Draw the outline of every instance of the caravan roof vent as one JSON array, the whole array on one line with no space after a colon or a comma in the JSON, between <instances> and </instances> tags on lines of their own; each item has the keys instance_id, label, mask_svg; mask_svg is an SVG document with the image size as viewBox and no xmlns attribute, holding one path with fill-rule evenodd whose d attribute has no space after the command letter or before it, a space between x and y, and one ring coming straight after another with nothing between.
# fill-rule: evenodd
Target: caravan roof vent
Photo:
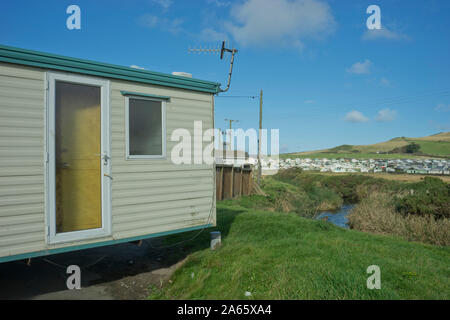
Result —
<instances>
[{"instance_id":1,"label":"caravan roof vent","mask_svg":"<svg viewBox=\"0 0 450 320\"><path fill-rule=\"evenodd\" d=\"M185 77L192 78L192 74L191 73L181 72L172 72L172 75L181 76Z\"/></svg>"}]
</instances>

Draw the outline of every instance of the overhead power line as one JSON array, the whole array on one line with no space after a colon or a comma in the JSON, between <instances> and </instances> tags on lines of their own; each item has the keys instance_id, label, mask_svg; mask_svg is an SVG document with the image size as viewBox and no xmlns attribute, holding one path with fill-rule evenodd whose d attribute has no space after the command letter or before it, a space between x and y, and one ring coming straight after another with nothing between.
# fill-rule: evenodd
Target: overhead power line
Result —
<instances>
[{"instance_id":1,"label":"overhead power line","mask_svg":"<svg viewBox=\"0 0 450 320\"><path fill-rule=\"evenodd\" d=\"M259 95L243 95L241 96L217 96L217 98L250 98L252 99L259 98Z\"/></svg>"}]
</instances>

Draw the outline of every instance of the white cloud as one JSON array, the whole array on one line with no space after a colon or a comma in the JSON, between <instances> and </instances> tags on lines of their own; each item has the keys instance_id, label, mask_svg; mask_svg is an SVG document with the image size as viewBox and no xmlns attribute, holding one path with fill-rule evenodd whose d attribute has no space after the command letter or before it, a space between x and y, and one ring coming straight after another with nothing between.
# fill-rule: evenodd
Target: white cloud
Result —
<instances>
[{"instance_id":1,"label":"white cloud","mask_svg":"<svg viewBox=\"0 0 450 320\"><path fill-rule=\"evenodd\" d=\"M367 122L369 119L360 112L355 110L346 114L345 118L344 119L349 122L358 123Z\"/></svg>"},{"instance_id":2,"label":"white cloud","mask_svg":"<svg viewBox=\"0 0 450 320\"><path fill-rule=\"evenodd\" d=\"M159 5L164 9L166 10L173 4L173 0L153 0L151 1Z\"/></svg>"},{"instance_id":3,"label":"white cloud","mask_svg":"<svg viewBox=\"0 0 450 320\"><path fill-rule=\"evenodd\" d=\"M308 100L307 100L303 103L308 104L314 104L316 101L312 99Z\"/></svg>"},{"instance_id":4,"label":"white cloud","mask_svg":"<svg viewBox=\"0 0 450 320\"><path fill-rule=\"evenodd\" d=\"M450 104L447 104L442 103L438 104L435 108L435 111L446 112L450 112Z\"/></svg>"},{"instance_id":5,"label":"white cloud","mask_svg":"<svg viewBox=\"0 0 450 320\"><path fill-rule=\"evenodd\" d=\"M218 7L227 7L231 5L231 2L226 1L214 0L207 0L207 3L216 5Z\"/></svg>"},{"instance_id":6,"label":"white cloud","mask_svg":"<svg viewBox=\"0 0 450 320\"><path fill-rule=\"evenodd\" d=\"M225 23L225 28L233 37L238 43L244 46L287 46L299 49L303 48L303 41L308 38L321 38L333 32L336 24L329 5L319 0L280 0L276 1L272 0L248 0L241 4L234 5L231 10L231 22Z\"/></svg>"},{"instance_id":7,"label":"white cloud","mask_svg":"<svg viewBox=\"0 0 450 320\"><path fill-rule=\"evenodd\" d=\"M223 32L217 31L211 28L205 28L207 29L203 29L200 34L200 38L205 41L212 42L220 42L224 40L227 41L229 41L228 35L227 34Z\"/></svg>"},{"instance_id":8,"label":"white cloud","mask_svg":"<svg viewBox=\"0 0 450 320\"><path fill-rule=\"evenodd\" d=\"M397 112L388 108L386 108L379 111L375 118L376 121L385 122L394 121L397 115Z\"/></svg>"},{"instance_id":9,"label":"white cloud","mask_svg":"<svg viewBox=\"0 0 450 320\"><path fill-rule=\"evenodd\" d=\"M369 60L367 59L363 62L358 62L354 63L351 67L346 69L346 70L348 73L359 74L369 74L370 72L370 67L372 66L372 62Z\"/></svg>"},{"instance_id":10,"label":"white cloud","mask_svg":"<svg viewBox=\"0 0 450 320\"><path fill-rule=\"evenodd\" d=\"M139 17L138 22L143 26L151 28L158 28L164 31L166 31L174 34L183 31L183 28L180 26L183 24L183 20L176 18L172 19L159 17L154 15L146 14Z\"/></svg>"},{"instance_id":11,"label":"white cloud","mask_svg":"<svg viewBox=\"0 0 450 320\"><path fill-rule=\"evenodd\" d=\"M390 87L391 83L389 79L388 81L388 79L383 77L383 78L380 79L380 85L383 87Z\"/></svg>"},{"instance_id":12,"label":"white cloud","mask_svg":"<svg viewBox=\"0 0 450 320\"><path fill-rule=\"evenodd\" d=\"M140 24L148 27L153 28L157 26L159 19L157 16L156 16L148 14L142 16L138 19Z\"/></svg>"},{"instance_id":13,"label":"white cloud","mask_svg":"<svg viewBox=\"0 0 450 320\"><path fill-rule=\"evenodd\" d=\"M390 30L386 27L384 26L380 29L366 30L362 37L363 40L376 40L380 39L393 40L408 40L409 38L408 36L399 32L397 32Z\"/></svg>"},{"instance_id":14,"label":"white cloud","mask_svg":"<svg viewBox=\"0 0 450 320\"><path fill-rule=\"evenodd\" d=\"M132 65L129 67L137 69L145 70L146 69L137 65Z\"/></svg>"}]
</instances>

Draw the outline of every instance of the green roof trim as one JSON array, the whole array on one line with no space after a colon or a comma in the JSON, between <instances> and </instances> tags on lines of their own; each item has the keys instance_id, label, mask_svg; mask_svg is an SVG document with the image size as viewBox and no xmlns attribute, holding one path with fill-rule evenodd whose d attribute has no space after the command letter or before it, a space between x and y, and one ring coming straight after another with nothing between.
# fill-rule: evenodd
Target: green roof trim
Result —
<instances>
[{"instance_id":1,"label":"green roof trim","mask_svg":"<svg viewBox=\"0 0 450 320\"><path fill-rule=\"evenodd\" d=\"M125 96L133 96L142 97L153 98L157 99L170 101L170 97L168 96L157 95L151 94L140 93L127 91L121 91L121 94Z\"/></svg>"},{"instance_id":2,"label":"green roof trim","mask_svg":"<svg viewBox=\"0 0 450 320\"><path fill-rule=\"evenodd\" d=\"M220 83L162 73L110 64L46 53L2 45L0 45L0 62L4 62L48 69L64 71L97 76L101 77L124 80L143 83L184 89L215 94L220 91Z\"/></svg>"}]
</instances>

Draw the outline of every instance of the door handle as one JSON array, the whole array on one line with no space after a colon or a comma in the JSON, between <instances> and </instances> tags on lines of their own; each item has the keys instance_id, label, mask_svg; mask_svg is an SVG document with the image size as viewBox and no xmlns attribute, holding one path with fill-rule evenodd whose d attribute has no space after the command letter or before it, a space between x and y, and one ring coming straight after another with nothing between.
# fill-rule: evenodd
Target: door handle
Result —
<instances>
[{"instance_id":1,"label":"door handle","mask_svg":"<svg viewBox=\"0 0 450 320\"><path fill-rule=\"evenodd\" d=\"M103 159L104 163L104 165L107 165L110 158L106 153L101 153L103 154L97 154L95 155L99 156Z\"/></svg>"},{"instance_id":2,"label":"door handle","mask_svg":"<svg viewBox=\"0 0 450 320\"><path fill-rule=\"evenodd\" d=\"M107 165L110 158L105 152L102 157L104 161L104 165Z\"/></svg>"}]
</instances>

